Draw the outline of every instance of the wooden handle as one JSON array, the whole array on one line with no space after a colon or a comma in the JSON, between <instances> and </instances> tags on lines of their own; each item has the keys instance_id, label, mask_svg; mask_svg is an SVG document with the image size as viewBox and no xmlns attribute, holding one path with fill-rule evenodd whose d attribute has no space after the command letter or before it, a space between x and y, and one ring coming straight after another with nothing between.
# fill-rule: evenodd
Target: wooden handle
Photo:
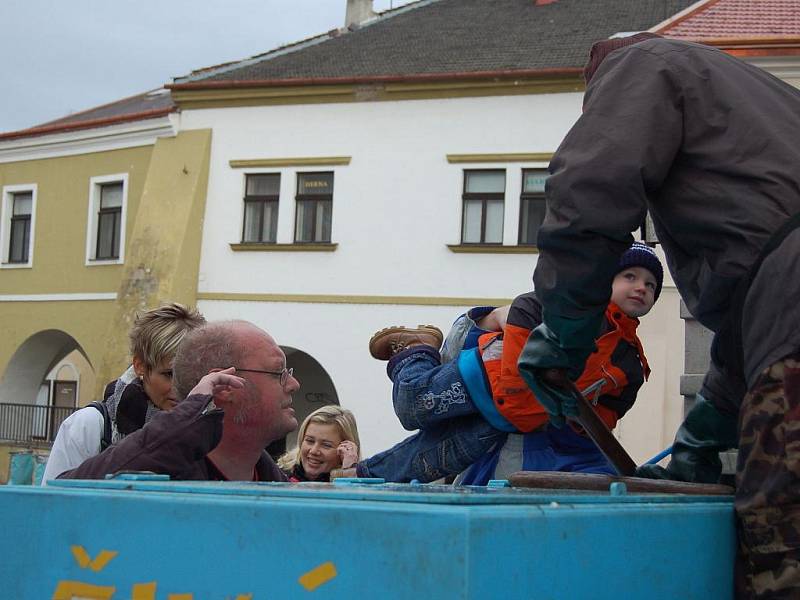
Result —
<instances>
[{"instance_id":1,"label":"wooden handle","mask_svg":"<svg viewBox=\"0 0 800 600\"><path fill-rule=\"evenodd\" d=\"M728 486L717 484L704 484L665 480L660 480L631 477L621 477L602 474L555 472L535 472L521 471L509 475L509 483L514 487L559 490L579 490L607 492L612 482L624 482L629 493L637 493L684 494L689 495L734 495L734 489Z\"/></svg>"},{"instance_id":2,"label":"wooden handle","mask_svg":"<svg viewBox=\"0 0 800 600\"><path fill-rule=\"evenodd\" d=\"M603 454L617 471L619 475L628 476L634 476L637 465L608 428L605 423L597 414L583 395L571 380L565 378L559 383L564 387L574 396L577 404L578 414L577 421L589 435Z\"/></svg>"}]
</instances>

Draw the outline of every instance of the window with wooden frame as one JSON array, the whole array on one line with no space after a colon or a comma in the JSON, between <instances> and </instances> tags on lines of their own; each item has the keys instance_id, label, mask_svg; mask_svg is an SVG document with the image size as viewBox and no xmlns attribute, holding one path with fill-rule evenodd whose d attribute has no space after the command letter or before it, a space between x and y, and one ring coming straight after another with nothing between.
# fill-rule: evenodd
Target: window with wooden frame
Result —
<instances>
[{"instance_id":1,"label":"window with wooden frame","mask_svg":"<svg viewBox=\"0 0 800 600\"><path fill-rule=\"evenodd\" d=\"M332 206L333 188L333 172L319 172L317 173L298 173L297 185L295 231L294 243L331 243Z\"/></svg>"},{"instance_id":2,"label":"window with wooden frame","mask_svg":"<svg viewBox=\"0 0 800 600\"><path fill-rule=\"evenodd\" d=\"M464 170L464 182L462 224L462 244L502 244L505 185L505 170Z\"/></svg>"},{"instance_id":3,"label":"window with wooden frame","mask_svg":"<svg viewBox=\"0 0 800 600\"><path fill-rule=\"evenodd\" d=\"M245 189L242 243L276 243L280 186L280 173L270 174L245 174Z\"/></svg>"},{"instance_id":4,"label":"window with wooden frame","mask_svg":"<svg viewBox=\"0 0 800 600\"><path fill-rule=\"evenodd\" d=\"M518 245L535 246L537 242L538 233L544 219L546 209L545 192L545 185L548 174L547 169L522 169L522 190L520 200L520 213Z\"/></svg>"},{"instance_id":5,"label":"window with wooden frame","mask_svg":"<svg viewBox=\"0 0 800 600\"><path fill-rule=\"evenodd\" d=\"M10 210L11 215L9 233L8 263L16 264L29 262L33 193L30 191L11 193Z\"/></svg>"},{"instance_id":6,"label":"window with wooden frame","mask_svg":"<svg viewBox=\"0 0 800 600\"><path fill-rule=\"evenodd\" d=\"M99 184L99 202L97 218L97 229L95 259L100 260L109 260L118 259L120 255L120 245L123 197L123 186L122 182Z\"/></svg>"}]
</instances>

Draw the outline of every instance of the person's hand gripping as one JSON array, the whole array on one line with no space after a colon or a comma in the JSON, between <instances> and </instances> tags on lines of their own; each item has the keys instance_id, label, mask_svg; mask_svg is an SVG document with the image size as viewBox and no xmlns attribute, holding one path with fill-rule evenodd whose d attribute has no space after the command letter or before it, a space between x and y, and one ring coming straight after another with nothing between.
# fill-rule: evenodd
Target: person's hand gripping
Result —
<instances>
[{"instance_id":1,"label":"person's hand gripping","mask_svg":"<svg viewBox=\"0 0 800 600\"><path fill-rule=\"evenodd\" d=\"M549 418L553 425L560 428L565 424L565 418L577 417L577 402L569 386L568 374L573 366L567 352L562 348L557 336L546 324L542 323L532 331L520 356L518 363L519 372L523 379L532 390L536 398L549 414Z\"/></svg>"}]
</instances>

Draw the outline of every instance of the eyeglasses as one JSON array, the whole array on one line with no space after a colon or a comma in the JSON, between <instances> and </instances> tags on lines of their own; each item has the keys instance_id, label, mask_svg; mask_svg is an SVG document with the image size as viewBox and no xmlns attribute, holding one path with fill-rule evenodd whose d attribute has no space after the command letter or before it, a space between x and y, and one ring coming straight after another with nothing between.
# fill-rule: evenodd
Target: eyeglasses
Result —
<instances>
[{"instance_id":1,"label":"eyeglasses","mask_svg":"<svg viewBox=\"0 0 800 600\"><path fill-rule=\"evenodd\" d=\"M276 371L253 369L234 367L236 371L247 372L251 372L267 374L274 376L279 378L279 382L282 387L285 387L286 383L287 383L289 378L293 376L293 368L288 368L284 367L284 369L280 371Z\"/></svg>"}]
</instances>

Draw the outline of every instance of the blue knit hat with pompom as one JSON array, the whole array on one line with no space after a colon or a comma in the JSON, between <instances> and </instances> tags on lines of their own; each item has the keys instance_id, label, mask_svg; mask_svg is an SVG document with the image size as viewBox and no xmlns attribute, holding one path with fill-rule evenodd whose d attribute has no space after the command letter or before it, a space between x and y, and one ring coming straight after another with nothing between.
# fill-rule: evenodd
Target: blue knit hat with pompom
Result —
<instances>
[{"instance_id":1,"label":"blue knit hat with pompom","mask_svg":"<svg viewBox=\"0 0 800 600\"><path fill-rule=\"evenodd\" d=\"M642 267L650 271L656 279L656 288L654 294L654 300L657 300L661 292L664 274L662 265L657 255L653 249L645 244L640 242L634 242L630 248L624 252L621 258L617 272L618 273L625 269L632 267Z\"/></svg>"}]
</instances>

